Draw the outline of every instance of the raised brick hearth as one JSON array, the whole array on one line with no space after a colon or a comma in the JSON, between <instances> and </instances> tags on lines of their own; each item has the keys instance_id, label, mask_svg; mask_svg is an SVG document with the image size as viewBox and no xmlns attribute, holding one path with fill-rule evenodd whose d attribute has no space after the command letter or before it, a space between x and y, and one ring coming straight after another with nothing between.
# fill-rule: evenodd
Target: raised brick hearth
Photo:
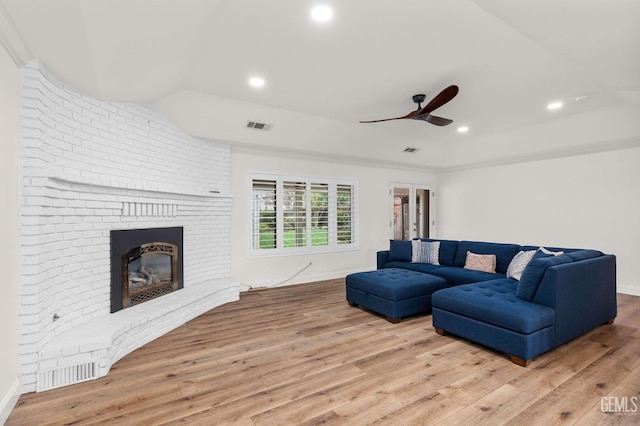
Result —
<instances>
[{"instance_id":1,"label":"raised brick hearth","mask_svg":"<svg viewBox=\"0 0 640 426\"><path fill-rule=\"evenodd\" d=\"M230 149L228 145L198 140L186 135L147 106L99 101L67 87L34 60L22 70L21 140L20 333L20 363L22 392L46 389L106 375L117 360L138 347L214 307L238 299L239 285L230 280ZM182 226L184 233L184 289L111 314L110 307L110 230Z\"/></svg>"}]
</instances>

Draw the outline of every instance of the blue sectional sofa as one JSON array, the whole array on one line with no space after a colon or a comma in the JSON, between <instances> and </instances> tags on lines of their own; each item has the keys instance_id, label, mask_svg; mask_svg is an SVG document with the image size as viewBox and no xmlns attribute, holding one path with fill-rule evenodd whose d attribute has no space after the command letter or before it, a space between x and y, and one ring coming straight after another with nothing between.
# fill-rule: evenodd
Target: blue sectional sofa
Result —
<instances>
[{"instance_id":1,"label":"blue sectional sofa","mask_svg":"<svg viewBox=\"0 0 640 426\"><path fill-rule=\"evenodd\" d=\"M411 271L442 279L446 284L438 280L426 291L433 291L429 298L431 306L422 306L423 313L431 309L433 325L439 334L453 334L505 353L516 363L526 366L531 359L573 339L602 324L612 323L617 314L616 295L616 256L594 250L563 248L543 248L532 246L486 242L422 239L422 245L434 252L428 263L414 257L418 242L391 241L390 249L376 253L378 272L390 269ZM496 272L482 271L474 264L477 260L492 262Z\"/></svg>"}]
</instances>

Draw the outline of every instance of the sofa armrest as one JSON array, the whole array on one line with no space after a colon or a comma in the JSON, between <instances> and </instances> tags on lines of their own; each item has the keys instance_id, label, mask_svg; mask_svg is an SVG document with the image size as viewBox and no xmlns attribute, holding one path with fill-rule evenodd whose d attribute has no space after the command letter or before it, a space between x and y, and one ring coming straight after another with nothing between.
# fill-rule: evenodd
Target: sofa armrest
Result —
<instances>
[{"instance_id":1,"label":"sofa armrest","mask_svg":"<svg viewBox=\"0 0 640 426\"><path fill-rule=\"evenodd\" d=\"M389 256L390 251L389 250L386 250L382 251L378 251L377 254L377 269L384 269Z\"/></svg>"},{"instance_id":2,"label":"sofa armrest","mask_svg":"<svg viewBox=\"0 0 640 426\"><path fill-rule=\"evenodd\" d=\"M604 255L599 257L555 266L548 268L532 301L552 307L555 311L555 324L556 344L562 344L590 330L615 318L617 314L616 289L616 259L614 255Z\"/></svg>"}]
</instances>

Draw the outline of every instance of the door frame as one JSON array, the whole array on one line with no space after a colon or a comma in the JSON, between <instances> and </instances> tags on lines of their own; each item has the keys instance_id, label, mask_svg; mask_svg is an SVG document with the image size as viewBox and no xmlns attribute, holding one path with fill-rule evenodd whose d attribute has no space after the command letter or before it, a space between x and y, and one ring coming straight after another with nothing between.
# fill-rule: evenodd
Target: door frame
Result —
<instances>
[{"instance_id":1,"label":"door frame","mask_svg":"<svg viewBox=\"0 0 640 426\"><path fill-rule=\"evenodd\" d=\"M391 240L395 238L394 227L394 214L395 188L407 190L409 195L409 210L408 214L409 226L408 239L410 240L418 236L418 232L416 212L416 199L417 191L422 190L428 191L429 196L428 209L429 220L428 227L428 237L434 238L436 229L435 214L435 193L432 186L427 184L420 184L396 182L389 183L389 199L388 203L389 221L389 231Z\"/></svg>"}]
</instances>

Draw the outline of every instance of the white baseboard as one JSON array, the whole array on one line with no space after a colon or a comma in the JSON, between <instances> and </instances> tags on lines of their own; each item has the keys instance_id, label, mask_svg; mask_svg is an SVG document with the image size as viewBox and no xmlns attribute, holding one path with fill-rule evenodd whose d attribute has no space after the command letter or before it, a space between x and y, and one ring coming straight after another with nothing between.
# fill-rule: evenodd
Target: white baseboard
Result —
<instances>
[{"instance_id":1,"label":"white baseboard","mask_svg":"<svg viewBox=\"0 0 640 426\"><path fill-rule=\"evenodd\" d=\"M636 287L618 285L617 288L617 292L619 293L636 296L640 296L640 289Z\"/></svg>"},{"instance_id":2,"label":"white baseboard","mask_svg":"<svg viewBox=\"0 0 640 426\"><path fill-rule=\"evenodd\" d=\"M377 269L374 264L373 266L366 268L361 268L337 271L330 271L322 273L310 274L302 274L288 281L282 282L264 281L250 284L242 283L240 285L240 289L242 292L252 290L300 284L342 278L349 274L359 272L373 270Z\"/></svg>"},{"instance_id":3,"label":"white baseboard","mask_svg":"<svg viewBox=\"0 0 640 426\"><path fill-rule=\"evenodd\" d=\"M20 381L16 378L14 382L6 394L5 394L0 402L0 424L5 424L8 418L16 404L18 400L21 395L20 390Z\"/></svg>"}]
</instances>

